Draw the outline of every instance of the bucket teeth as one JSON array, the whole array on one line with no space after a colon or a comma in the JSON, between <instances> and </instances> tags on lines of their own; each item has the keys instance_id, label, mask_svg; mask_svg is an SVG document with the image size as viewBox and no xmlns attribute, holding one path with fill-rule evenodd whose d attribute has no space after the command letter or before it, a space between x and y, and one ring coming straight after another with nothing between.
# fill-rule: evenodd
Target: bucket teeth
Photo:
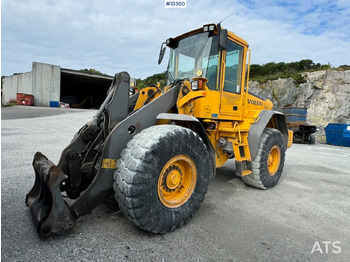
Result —
<instances>
[{"instance_id":1,"label":"bucket teeth","mask_svg":"<svg viewBox=\"0 0 350 262\"><path fill-rule=\"evenodd\" d=\"M49 237L52 233L63 230L67 230L73 227L76 220L68 205L63 199L60 188L62 181L67 178L63 171L49 160L42 153L37 152L34 157L33 165L35 172L35 183L33 187L26 197L26 205L30 208L33 219L40 237L45 238Z\"/></svg>"}]
</instances>

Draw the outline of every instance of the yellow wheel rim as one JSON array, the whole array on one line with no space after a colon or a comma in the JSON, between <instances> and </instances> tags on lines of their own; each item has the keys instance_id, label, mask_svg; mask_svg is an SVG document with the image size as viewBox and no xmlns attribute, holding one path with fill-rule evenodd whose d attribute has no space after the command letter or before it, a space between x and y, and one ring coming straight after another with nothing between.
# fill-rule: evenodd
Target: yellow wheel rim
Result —
<instances>
[{"instance_id":1,"label":"yellow wheel rim","mask_svg":"<svg viewBox=\"0 0 350 262\"><path fill-rule=\"evenodd\" d=\"M280 148L276 145L274 145L271 149L268 156L267 163L268 171L270 176L271 176L275 175L279 168L281 159L281 153Z\"/></svg>"},{"instance_id":2,"label":"yellow wheel rim","mask_svg":"<svg viewBox=\"0 0 350 262\"><path fill-rule=\"evenodd\" d=\"M197 174L196 167L193 161L188 157L184 155L179 155L170 159L163 168L160 174L158 181L158 195L160 200L164 206L171 208L175 208L180 206L187 202L191 196L194 190L196 183L197 178Z\"/></svg>"}]
</instances>

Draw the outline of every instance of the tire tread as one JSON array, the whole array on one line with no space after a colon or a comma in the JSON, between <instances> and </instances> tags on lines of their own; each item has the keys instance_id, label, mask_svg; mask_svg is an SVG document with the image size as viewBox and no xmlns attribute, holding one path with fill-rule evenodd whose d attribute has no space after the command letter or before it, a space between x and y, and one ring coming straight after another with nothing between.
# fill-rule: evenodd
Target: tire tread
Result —
<instances>
[{"instance_id":1,"label":"tire tread","mask_svg":"<svg viewBox=\"0 0 350 262\"><path fill-rule=\"evenodd\" d=\"M189 129L173 125L160 125L150 127L135 135L122 152L117 164L117 168L114 174L114 185L115 197L119 206L125 215L136 225L145 230L155 233L165 234L179 228L187 222L198 209L203 200L206 193L210 175L209 158L209 154L204 143L198 135ZM203 167L199 167L202 171L205 170L204 174L197 174L197 185L195 189L196 194L193 193L190 199L182 207L171 209L159 205L154 199L158 198L157 193L152 191L151 188L157 187L156 182L158 178L151 177L159 172L157 168L163 155L174 155L176 150L182 152L190 151L192 155L203 163Z\"/></svg>"}]
</instances>

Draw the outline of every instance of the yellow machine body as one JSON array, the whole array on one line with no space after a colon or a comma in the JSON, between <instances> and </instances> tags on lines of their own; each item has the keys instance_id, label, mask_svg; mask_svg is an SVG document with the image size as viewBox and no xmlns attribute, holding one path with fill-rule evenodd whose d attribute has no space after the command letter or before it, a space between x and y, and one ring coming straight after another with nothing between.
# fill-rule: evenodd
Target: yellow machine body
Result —
<instances>
[{"instance_id":1,"label":"yellow machine body","mask_svg":"<svg viewBox=\"0 0 350 262\"><path fill-rule=\"evenodd\" d=\"M237 84L240 88L235 92L229 92L225 90L226 78L226 68L227 50L218 51L218 66L215 84L215 89L207 87L208 79L201 76L201 72L197 72L197 76L184 82L177 100L177 113L196 117L209 126L206 130L209 139L216 152L216 168L221 166L231 157L218 145L220 140L232 143L232 149L234 153L235 160L239 162L252 160L249 148L248 136L251 125L259 121L260 112L264 110L272 110L273 105L270 100L261 98L248 92L249 88L248 84L249 80L250 54L251 52L246 41L231 32L227 31L227 41L241 47L241 56L237 70ZM149 90L156 92L156 87L149 87L143 90L138 100L135 109L140 108L147 99ZM198 34L204 29L200 28L177 37L174 41ZM274 114L265 126L278 129L278 123ZM293 134L290 130L287 135L288 142L287 147L291 147ZM194 91L192 87L194 81L201 88ZM251 170L242 170L241 174L242 176L250 174ZM213 33L218 35L218 30L216 26ZM158 92L151 100L161 95ZM179 57L176 57L176 64L179 64ZM178 78L178 72L175 72L175 78ZM168 87L163 90L167 91ZM163 124L163 121L158 122Z\"/></svg>"}]
</instances>

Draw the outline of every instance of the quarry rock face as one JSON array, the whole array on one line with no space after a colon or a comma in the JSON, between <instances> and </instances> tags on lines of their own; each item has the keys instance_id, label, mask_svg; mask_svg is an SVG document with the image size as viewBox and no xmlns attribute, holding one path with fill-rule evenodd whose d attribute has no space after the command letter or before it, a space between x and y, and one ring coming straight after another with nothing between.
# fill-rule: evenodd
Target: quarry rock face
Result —
<instances>
[{"instance_id":1,"label":"quarry rock face","mask_svg":"<svg viewBox=\"0 0 350 262\"><path fill-rule=\"evenodd\" d=\"M249 81L249 91L262 97L270 99L274 105L274 110L281 111L283 106L291 106L307 108L307 123L318 126L321 135L324 135L324 129L328 123L350 123L350 70L343 71L331 70L325 70L321 71L303 73L307 82L298 84L291 78L274 80L270 80L265 83L261 83L254 81Z\"/></svg>"},{"instance_id":2,"label":"quarry rock face","mask_svg":"<svg viewBox=\"0 0 350 262\"><path fill-rule=\"evenodd\" d=\"M308 108L308 113L307 120L311 123L315 123L315 125L326 125L329 123L350 123L350 70L344 71L326 70L328 71L323 71L311 73L307 73L308 82L302 85L306 87L306 92L301 93L300 97L295 102L296 106L300 106Z\"/></svg>"}]
</instances>

